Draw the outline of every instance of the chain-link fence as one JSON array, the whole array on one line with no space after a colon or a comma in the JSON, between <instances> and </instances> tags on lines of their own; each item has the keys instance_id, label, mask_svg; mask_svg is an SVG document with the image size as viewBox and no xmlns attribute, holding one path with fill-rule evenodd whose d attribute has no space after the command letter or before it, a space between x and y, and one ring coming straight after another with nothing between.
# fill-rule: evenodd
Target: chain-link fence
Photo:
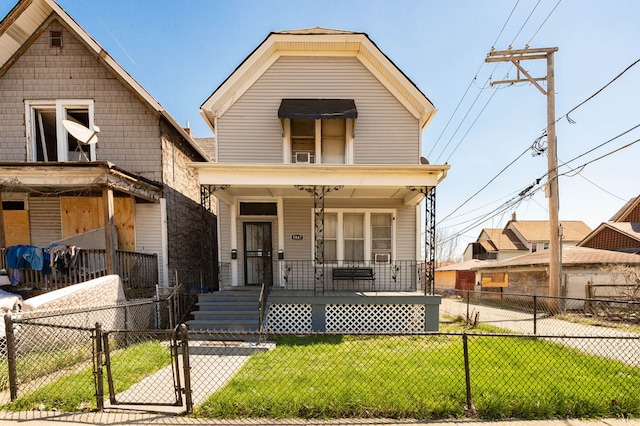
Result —
<instances>
[{"instance_id":1,"label":"chain-link fence","mask_svg":"<svg viewBox=\"0 0 640 426\"><path fill-rule=\"evenodd\" d=\"M69 312L61 316L15 319L8 329L6 361L0 367L15 372L15 379L2 379L5 409L54 409L70 411L128 406L169 405L205 418L399 418L436 419L467 416L493 419L506 417L529 418L640 416L640 334L631 323L625 329L599 326L599 332L575 328L580 323L543 310L546 300L537 305L536 321L551 319L560 322L552 329L538 323L537 335L532 332L534 309L518 298L502 305L474 300L471 296L448 299L462 307L459 317L444 313L446 298L443 302L441 331L430 333L345 334L327 333L232 333L168 328L171 302L167 301L81 312ZM501 322L488 320L484 307L503 312ZM477 317L487 319L471 323L473 309L480 309ZM526 332L510 328L512 324L526 324ZM529 314L525 320L515 314Z\"/></svg>"},{"instance_id":2,"label":"chain-link fence","mask_svg":"<svg viewBox=\"0 0 640 426\"><path fill-rule=\"evenodd\" d=\"M492 291L454 290L441 290L442 300L440 307L440 316L452 320L461 320L470 325L494 326L502 330L525 334L533 334L614 336L640 332L640 302L631 300L587 299L516 294L505 292L499 288Z\"/></svg>"},{"instance_id":3,"label":"chain-link fence","mask_svg":"<svg viewBox=\"0 0 640 426\"><path fill-rule=\"evenodd\" d=\"M185 294L179 288L151 299L145 299L107 306L97 306L85 309L73 309L50 311L34 311L4 315L5 338L0 339L0 403L11 409L57 409L69 411L97 408L96 396L97 373L103 366L97 359L102 330L112 331L111 339L104 341L105 345L110 345L117 359L124 357L144 358L152 354L155 346L146 343L153 340L163 347L164 331L157 334L157 330L173 329L186 316L184 310L187 306ZM131 338L128 333L139 332ZM131 380L141 379L140 375ZM136 351L130 347L141 348Z\"/></svg>"}]
</instances>

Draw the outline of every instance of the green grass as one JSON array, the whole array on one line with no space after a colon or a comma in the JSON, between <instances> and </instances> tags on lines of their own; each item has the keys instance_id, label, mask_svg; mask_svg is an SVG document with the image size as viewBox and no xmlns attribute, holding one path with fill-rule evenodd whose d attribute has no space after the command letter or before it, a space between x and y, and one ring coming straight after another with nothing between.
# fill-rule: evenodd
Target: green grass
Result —
<instances>
[{"instance_id":1,"label":"green grass","mask_svg":"<svg viewBox=\"0 0 640 426\"><path fill-rule=\"evenodd\" d=\"M65 375L32 392L28 393L2 408L11 410L54 409L66 412L96 408L93 372L93 367L89 366L77 372ZM116 393L122 392L145 377L170 364L170 355L169 348L156 341L151 341L126 348L113 354L111 358L111 365L118 371L114 383ZM106 377L105 378L105 392L107 392Z\"/></svg>"},{"instance_id":2,"label":"green grass","mask_svg":"<svg viewBox=\"0 0 640 426\"><path fill-rule=\"evenodd\" d=\"M26 382L39 378L68 367L76 365L81 362L91 360L91 348L80 345L75 345L59 349L54 351L32 352L17 357L16 366L17 374L21 381ZM5 358L0 365L0 391L8 390L9 384L8 366Z\"/></svg>"},{"instance_id":3,"label":"green grass","mask_svg":"<svg viewBox=\"0 0 640 426\"><path fill-rule=\"evenodd\" d=\"M429 419L456 418L465 416L466 392L461 336L405 336L285 337L278 339L276 349L253 356L228 384L197 408L195 415L217 418L256 417L279 418L298 418L379 417ZM620 363L582 354L554 343L528 338L512 338L469 335L469 346L472 396L478 417L485 419L514 418L566 418L640 415L640 370Z\"/></svg>"}]
</instances>

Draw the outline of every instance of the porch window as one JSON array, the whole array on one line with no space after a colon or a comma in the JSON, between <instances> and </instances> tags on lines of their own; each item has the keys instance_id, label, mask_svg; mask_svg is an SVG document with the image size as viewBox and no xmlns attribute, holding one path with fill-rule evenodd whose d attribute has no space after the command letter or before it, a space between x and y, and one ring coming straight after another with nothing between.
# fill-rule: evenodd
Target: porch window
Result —
<instances>
[{"instance_id":1,"label":"porch window","mask_svg":"<svg viewBox=\"0 0 640 426\"><path fill-rule=\"evenodd\" d=\"M344 260L360 261L364 261L364 244L365 240L364 229L364 214L358 214L350 213L344 215Z\"/></svg>"},{"instance_id":2,"label":"porch window","mask_svg":"<svg viewBox=\"0 0 640 426\"><path fill-rule=\"evenodd\" d=\"M326 209L324 221L324 262L331 262L350 261L361 262L368 259L380 263L386 263L392 260L394 253L394 212L380 210L373 212L358 211L351 209L340 210L336 209Z\"/></svg>"},{"instance_id":3,"label":"porch window","mask_svg":"<svg viewBox=\"0 0 640 426\"><path fill-rule=\"evenodd\" d=\"M25 101L25 108L28 144L27 149L29 161L55 162L76 161L86 161L87 157L91 161L95 161L95 146L81 144L73 136L68 133L62 124L62 120L70 120L89 128L93 127L93 100L58 100L56 101Z\"/></svg>"},{"instance_id":4,"label":"porch window","mask_svg":"<svg viewBox=\"0 0 640 426\"><path fill-rule=\"evenodd\" d=\"M338 261L337 252L337 237L338 215L335 213L325 213L324 240L324 261Z\"/></svg>"},{"instance_id":5,"label":"porch window","mask_svg":"<svg viewBox=\"0 0 640 426\"><path fill-rule=\"evenodd\" d=\"M371 214L371 244L372 260L382 262L390 261L392 248L392 218L391 214L383 214L377 213L375 214Z\"/></svg>"}]
</instances>

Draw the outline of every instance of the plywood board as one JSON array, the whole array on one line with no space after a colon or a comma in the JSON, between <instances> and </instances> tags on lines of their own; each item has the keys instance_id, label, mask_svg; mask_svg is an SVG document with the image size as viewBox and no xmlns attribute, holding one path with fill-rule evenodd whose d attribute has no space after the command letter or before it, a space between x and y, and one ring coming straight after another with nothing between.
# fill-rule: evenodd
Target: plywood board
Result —
<instances>
[{"instance_id":1,"label":"plywood board","mask_svg":"<svg viewBox=\"0 0 640 426\"><path fill-rule=\"evenodd\" d=\"M63 238L92 230L103 226L103 215L101 199L96 197L61 197L62 226Z\"/></svg>"},{"instance_id":2,"label":"plywood board","mask_svg":"<svg viewBox=\"0 0 640 426\"><path fill-rule=\"evenodd\" d=\"M135 203L133 198L128 197L126 198L114 198L114 223L116 227L118 238L118 245L120 250L131 251L135 251Z\"/></svg>"},{"instance_id":3,"label":"plywood board","mask_svg":"<svg viewBox=\"0 0 640 426\"><path fill-rule=\"evenodd\" d=\"M62 222L63 238L96 229L104 226L104 221L103 200L99 197L61 197ZM124 198L114 198L114 224L117 231L118 249L128 251L135 251L135 212L135 203L134 199L130 197Z\"/></svg>"},{"instance_id":4,"label":"plywood board","mask_svg":"<svg viewBox=\"0 0 640 426\"><path fill-rule=\"evenodd\" d=\"M30 231L28 210L6 210L3 212L4 216L4 225L6 244L7 247L21 244L30 245Z\"/></svg>"}]
</instances>

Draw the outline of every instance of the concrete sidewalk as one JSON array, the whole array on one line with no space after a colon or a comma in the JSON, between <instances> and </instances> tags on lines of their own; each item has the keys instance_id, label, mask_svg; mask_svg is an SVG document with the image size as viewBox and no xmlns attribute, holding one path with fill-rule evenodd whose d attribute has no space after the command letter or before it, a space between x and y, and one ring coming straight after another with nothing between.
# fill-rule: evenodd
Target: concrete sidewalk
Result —
<instances>
[{"instance_id":1,"label":"concrete sidewalk","mask_svg":"<svg viewBox=\"0 0 640 426\"><path fill-rule=\"evenodd\" d=\"M135 412L111 411L86 413L30 412L20 412L16 413L0 411L0 424L7 426L11 425L42 426L103 425L250 425L294 425L307 426L316 425L320 426L343 425L408 425L412 426L429 425L455 425L466 426L481 425L530 426L640 426L640 420L612 419L578 420L571 419L565 420L543 420L525 421L521 420L487 421L464 419L428 421L376 419L341 419L328 421L318 420L307 421L298 419L289 420L269 419L251 419L229 420L205 419L182 417L169 414L158 414Z\"/></svg>"}]
</instances>

